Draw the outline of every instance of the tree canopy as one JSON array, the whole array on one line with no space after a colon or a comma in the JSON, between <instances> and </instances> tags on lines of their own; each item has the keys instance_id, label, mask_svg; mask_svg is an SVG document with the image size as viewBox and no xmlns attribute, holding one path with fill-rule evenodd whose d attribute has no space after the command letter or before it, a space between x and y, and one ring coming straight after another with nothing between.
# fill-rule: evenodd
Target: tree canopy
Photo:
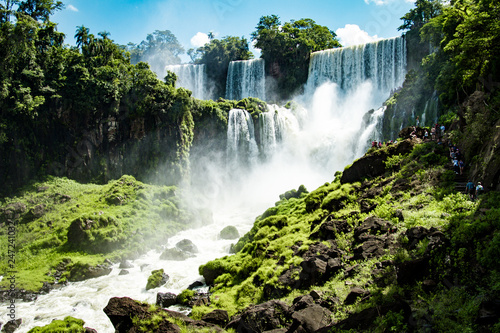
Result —
<instances>
[{"instance_id":1,"label":"tree canopy","mask_svg":"<svg viewBox=\"0 0 500 333\"><path fill-rule=\"evenodd\" d=\"M225 83L227 75L229 63L232 61L243 60L248 60L253 58L253 54L249 51L248 41L243 37L239 38L240 37L227 36L221 39L217 39L210 35L211 37L210 42L199 48L194 53L191 49L190 51L191 56L195 63L204 64L210 69L207 73L208 77L215 83L216 89L216 95L223 96L225 95Z\"/></svg>"},{"instance_id":2,"label":"tree canopy","mask_svg":"<svg viewBox=\"0 0 500 333\"><path fill-rule=\"evenodd\" d=\"M294 20L282 24L278 16L274 15L270 15L261 17L255 31L252 34L252 38L255 42L255 47L261 49L262 53L261 57L266 61L267 72L278 79L278 85L280 90L285 93L288 97L307 81L307 77L310 54L312 52L333 48L341 46L334 32L323 26L316 24L314 20L308 18L295 21Z\"/></svg>"},{"instance_id":3,"label":"tree canopy","mask_svg":"<svg viewBox=\"0 0 500 333\"><path fill-rule=\"evenodd\" d=\"M147 35L146 39L137 45L132 43L129 43L126 48L131 53L131 62L135 64L141 61L149 63L152 69L159 77L163 77L165 74L165 66L170 65L180 64L181 60L179 56L185 52L184 49L175 36L170 30L156 30L152 33Z\"/></svg>"}]
</instances>

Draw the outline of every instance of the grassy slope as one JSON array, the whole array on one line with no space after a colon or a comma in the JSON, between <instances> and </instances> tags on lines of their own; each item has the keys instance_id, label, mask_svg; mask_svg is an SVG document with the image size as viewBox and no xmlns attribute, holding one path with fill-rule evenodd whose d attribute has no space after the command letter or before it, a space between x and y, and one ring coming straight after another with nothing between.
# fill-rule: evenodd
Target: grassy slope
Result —
<instances>
[{"instance_id":1,"label":"grassy slope","mask_svg":"<svg viewBox=\"0 0 500 333\"><path fill-rule=\"evenodd\" d=\"M328 216L346 220L351 227L356 227L368 216L374 215L391 222L396 231L394 246L381 257L353 262L349 257L354 245L353 231L337 235L336 245L347 254L343 258L345 267L357 265L357 272L347 278L342 271L324 283L312 286L311 289L323 291L325 296L333 296L344 300L352 286L360 286L369 290L372 296L368 301L348 305L340 304L334 316L336 321L346 318L351 313L396 299L408 299L418 325L424 325L430 320L438 331L473 331L481 300L498 298L500 289L499 260L500 242L500 195L496 192L488 193L473 203L465 195L454 191L454 173L448 169L447 149L434 143L416 145L411 154L395 156L386 161L386 172L384 176L358 183L341 185L338 180L328 183L308 194L304 193L297 198L283 199L257 219L252 230L239 241L236 254L212 261L199 268L201 273L213 272L211 278L215 279L211 306L194 308L193 314L196 319L215 308L226 309L232 316L249 305L267 301L265 286L279 286L278 277L291 266L298 267L304 253L312 243L319 241L310 236ZM449 242L445 249L432 254L430 277L438 284L429 292L423 290L423 279L405 287L396 282L395 264L384 269L384 283L374 283L373 268L381 262L400 263L422 257L427 247L428 240L422 240L412 251L405 248L405 231L414 226L434 227L444 232ZM373 325L373 330L386 331L392 328L403 329L405 325L397 315L389 314ZM370 213L361 213L360 198L371 191L375 196L365 200L378 206ZM288 290L283 298L289 305L296 296L306 294L310 290ZM397 219L396 210L402 210L404 221Z\"/></svg>"},{"instance_id":2,"label":"grassy slope","mask_svg":"<svg viewBox=\"0 0 500 333\"><path fill-rule=\"evenodd\" d=\"M36 183L25 189L17 197L5 198L0 202L0 222L7 223L8 211L15 205L25 207L18 218L13 220L17 222L15 259L16 281L16 288L35 291L42 287L43 282L53 283L57 265L68 258L72 262L66 267L60 282L70 279L78 279L79 269L89 265L101 264L107 258L114 260L136 256L154 245L158 246L170 236L189 226L191 215L181 208L174 187L162 187L147 185L137 181L132 176L124 176L118 180L112 181L106 185L80 184L67 179L53 178L44 182ZM92 221L88 230L76 234L72 241L68 239L68 231L71 225L86 223ZM8 250L6 242L0 242L0 258L7 258ZM7 259L0 261L0 274L4 275L9 269ZM7 228L2 228L0 237L7 239ZM3 279L2 286L6 286L7 280Z\"/></svg>"}]
</instances>

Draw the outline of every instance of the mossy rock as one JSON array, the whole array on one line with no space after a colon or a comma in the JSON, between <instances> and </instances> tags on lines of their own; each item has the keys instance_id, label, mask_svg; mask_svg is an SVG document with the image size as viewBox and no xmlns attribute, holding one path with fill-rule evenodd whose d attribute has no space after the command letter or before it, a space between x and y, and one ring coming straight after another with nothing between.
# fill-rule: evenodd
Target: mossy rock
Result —
<instances>
[{"instance_id":1,"label":"mossy rock","mask_svg":"<svg viewBox=\"0 0 500 333\"><path fill-rule=\"evenodd\" d=\"M45 326L41 327L35 327L31 329L28 333L51 333L55 332L62 333L84 333L89 331L83 327L84 321L70 316L66 316L63 320L54 320L49 324Z\"/></svg>"},{"instance_id":2,"label":"mossy rock","mask_svg":"<svg viewBox=\"0 0 500 333\"><path fill-rule=\"evenodd\" d=\"M87 263L80 263L76 262L78 263L68 265L69 271L69 281L75 282L80 281L86 280L92 278L96 278L101 276L108 275L113 269L107 265L103 264L94 266Z\"/></svg>"},{"instance_id":3,"label":"mossy rock","mask_svg":"<svg viewBox=\"0 0 500 333\"><path fill-rule=\"evenodd\" d=\"M161 254L160 259L164 260L183 261L193 256L190 254L177 248L170 248L168 249L167 249Z\"/></svg>"},{"instance_id":4,"label":"mossy rock","mask_svg":"<svg viewBox=\"0 0 500 333\"><path fill-rule=\"evenodd\" d=\"M169 276L165 273L163 269L158 269L160 270L153 270L151 274L147 281L146 290L157 288L163 285L168 282L169 278Z\"/></svg>"},{"instance_id":5,"label":"mossy rock","mask_svg":"<svg viewBox=\"0 0 500 333\"><path fill-rule=\"evenodd\" d=\"M220 238L226 240L231 240L238 239L240 236L238 231L236 227L232 226L228 226L221 230L220 234Z\"/></svg>"}]
</instances>

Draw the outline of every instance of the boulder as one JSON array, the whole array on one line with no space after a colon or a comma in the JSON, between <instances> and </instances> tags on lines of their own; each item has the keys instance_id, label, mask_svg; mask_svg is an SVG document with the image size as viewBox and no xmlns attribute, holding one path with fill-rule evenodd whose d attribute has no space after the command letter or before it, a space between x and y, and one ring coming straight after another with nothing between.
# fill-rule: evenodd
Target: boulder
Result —
<instances>
[{"instance_id":1,"label":"boulder","mask_svg":"<svg viewBox=\"0 0 500 333\"><path fill-rule=\"evenodd\" d=\"M198 249L197 248L193 242L187 239L184 239L180 241L174 246L178 249L185 252L192 253L190 254L198 253Z\"/></svg>"},{"instance_id":2,"label":"boulder","mask_svg":"<svg viewBox=\"0 0 500 333\"><path fill-rule=\"evenodd\" d=\"M322 223L317 231L311 234L310 238L315 239L328 240L332 239L336 239L337 234L342 234L350 231L350 227L346 220L336 220L329 216L326 221Z\"/></svg>"},{"instance_id":3,"label":"boulder","mask_svg":"<svg viewBox=\"0 0 500 333\"><path fill-rule=\"evenodd\" d=\"M355 303L357 299L368 296L370 294L369 291L356 287L354 288L352 288L348 295L347 294L345 301L344 299L344 304L347 305L351 305Z\"/></svg>"},{"instance_id":4,"label":"boulder","mask_svg":"<svg viewBox=\"0 0 500 333\"><path fill-rule=\"evenodd\" d=\"M120 269L125 269L132 268L134 267L132 263L131 264L128 260L125 260L121 261L121 262L119 266Z\"/></svg>"},{"instance_id":5,"label":"boulder","mask_svg":"<svg viewBox=\"0 0 500 333\"><path fill-rule=\"evenodd\" d=\"M141 320L148 319L154 315L150 313L148 304L140 304L132 299L127 297L120 298L114 297L109 300L107 305L104 309L105 314L107 315L114 327L116 332L138 332L140 328L134 327L133 320ZM180 333L180 329L177 325L173 324L167 320L163 320L158 324L158 328L154 328L156 332L165 332Z\"/></svg>"},{"instance_id":6,"label":"boulder","mask_svg":"<svg viewBox=\"0 0 500 333\"><path fill-rule=\"evenodd\" d=\"M147 290L160 287L161 286L168 282L169 278L169 276L165 273L163 269L158 269L160 270L153 270L147 282L146 289Z\"/></svg>"},{"instance_id":7,"label":"boulder","mask_svg":"<svg viewBox=\"0 0 500 333\"><path fill-rule=\"evenodd\" d=\"M164 308L174 305L177 303L177 295L168 292L166 293L157 293L156 304L156 305L161 307Z\"/></svg>"},{"instance_id":8,"label":"boulder","mask_svg":"<svg viewBox=\"0 0 500 333\"><path fill-rule=\"evenodd\" d=\"M233 329L237 332L259 333L276 329L279 329L290 326L293 320L292 317L292 311L285 302L274 300L256 305L253 305L245 309L241 314L234 316L226 327L226 330Z\"/></svg>"},{"instance_id":9,"label":"boulder","mask_svg":"<svg viewBox=\"0 0 500 333\"><path fill-rule=\"evenodd\" d=\"M226 325L229 321L229 317L227 311L218 309L206 314L202 317L202 321L223 327L227 326Z\"/></svg>"},{"instance_id":10,"label":"boulder","mask_svg":"<svg viewBox=\"0 0 500 333\"><path fill-rule=\"evenodd\" d=\"M221 239L227 240L231 240L238 239L240 236L238 230L233 226L228 226L221 230L219 235Z\"/></svg>"},{"instance_id":11,"label":"boulder","mask_svg":"<svg viewBox=\"0 0 500 333\"><path fill-rule=\"evenodd\" d=\"M17 319L13 320L6 321L8 322L3 325L1 332L4 333L12 333L16 331L22 323L22 319L20 318Z\"/></svg>"},{"instance_id":12,"label":"boulder","mask_svg":"<svg viewBox=\"0 0 500 333\"><path fill-rule=\"evenodd\" d=\"M363 236L368 235L374 235L387 233L391 229L392 225L391 223L378 217L374 216L370 216L363 221L361 225L354 229L354 236L355 240L359 242L363 241Z\"/></svg>"},{"instance_id":13,"label":"boulder","mask_svg":"<svg viewBox=\"0 0 500 333\"><path fill-rule=\"evenodd\" d=\"M163 250L165 251L160 255L160 259L164 260L181 261L185 260L193 256L193 255L187 252L181 250L177 248L170 248L170 249Z\"/></svg>"},{"instance_id":14,"label":"boulder","mask_svg":"<svg viewBox=\"0 0 500 333\"><path fill-rule=\"evenodd\" d=\"M323 327L329 325L332 321L332 313L331 311L316 304L314 304L306 308L298 311L296 311L292 314L293 322L291 327L288 331L296 332L296 331L300 332L301 328L305 332L314 332Z\"/></svg>"},{"instance_id":15,"label":"boulder","mask_svg":"<svg viewBox=\"0 0 500 333\"><path fill-rule=\"evenodd\" d=\"M385 248L386 244L385 240L373 235L371 239L364 242L353 250L353 260L365 260L370 258L382 256L385 252L384 248Z\"/></svg>"},{"instance_id":16,"label":"boulder","mask_svg":"<svg viewBox=\"0 0 500 333\"><path fill-rule=\"evenodd\" d=\"M105 264L101 264L94 266L87 264L83 264L77 263L72 266L70 270L70 274L68 280L72 282L76 282L107 275L111 273L112 269L109 265Z\"/></svg>"},{"instance_id":17,"label":"boulder","mask_svg":"<svg viewBox=\"0 0 500 333\"><path fill-rule=\"evenodd\" d=\"M408 139L382 149L379 149L372 153L368 154L353 162L351 166L345 169L340 180L342 184L359 182L367 178L374 178L383 175L386 171L385 161L390 157L396 155L409 153L412 149L415 143Z\"/></svg>"}]
</instances>

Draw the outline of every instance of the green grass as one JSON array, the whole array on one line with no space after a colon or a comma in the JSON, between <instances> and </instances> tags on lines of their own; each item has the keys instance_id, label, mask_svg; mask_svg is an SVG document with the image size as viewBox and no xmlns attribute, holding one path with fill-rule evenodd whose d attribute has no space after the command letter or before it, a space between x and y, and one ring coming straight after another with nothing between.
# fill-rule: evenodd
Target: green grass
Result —
<instances>
[{"instance_id":1,"label":"green grass","mask_svg":"<svg viewBox=\"0 0 500 333\"><path fill-rule=\"evenodd\" d=\"M80 264L94 265L101 264L107 258L113 261L135 257L154 246L158 246L170 236L188 227L193 214L180 207L180 200L175 193L175 187L146 185L129 176L124 176L105 185L82 184L63 178L50 178L46 181L35 183L19 192L17 196L1 199L0 207L0 222L7 223L6 211L15 204L27 207L16 220L15 251L16 287L34 291L38 290L44 282L54 282L53 274L57 265L64 259L68 259L72 262L65 277L71 279L70 269ZM0 257L7 258L9 251L7 242L0 242ZM1 260L0 265L0 274L5 274L9 269L7 260ZM43 204L43 213L40 217L32 213ZM0 237L7 237L7 230L1 229ZM6 286L5 280L1 285Z\"/></svg>"}]
</instances>

